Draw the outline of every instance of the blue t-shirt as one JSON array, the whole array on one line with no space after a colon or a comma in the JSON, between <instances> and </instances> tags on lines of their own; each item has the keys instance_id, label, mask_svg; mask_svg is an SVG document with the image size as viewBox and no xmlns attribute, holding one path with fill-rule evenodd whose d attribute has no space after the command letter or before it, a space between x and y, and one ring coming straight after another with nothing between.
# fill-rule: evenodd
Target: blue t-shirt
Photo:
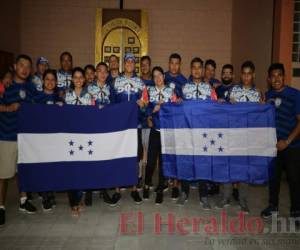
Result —
<instances>
[{"instance_id":1,"label":"blue t-shirt","mask_svg":"<svg viewBox=\"0 0 300 250\"><path fill-rule=\"evenodd\" d=\"M32 103L37 93L36 87L32 82L18 83L17 84L14 80L12 84L5 91L3 98L0 98L0 104L5 105L9 105L15 103ZM0 140L9 141L17 141L17 112L0 112Z\"/></svg>"},{"instance_id":2,"label":"blue t-shirt","mask_svg":"<svg viewBox=\"0 0 300 250\"><path fill-rule=\"evenodd\" d=\"M182 88L182 98L185 100L211 100L211 97L213 89L211 85L203 82L201 82L197 84L192 81L191 82L184 84Z\"/></svg>"},{"instance_id":3,"label":"blue t-shirt","mask_svg":"<svg viewBox=\"0 0 300 250\"><path fill-rule=\"evenodd\" d=\"M68 72L66 72L61 69L57 71L57 87L58 91L65 91L70 87L72 80L72 74Z\"/></svg>"},{"instance_id":4,"label":"blue t-shirt","mask_svg":"<svg viewBox=\"0 0 300 250\"><path fill-rule=\"evenodd\" d=\"M274 105L275 107L275 120L276 124L277 140L287 140L289 135L296 126L298 121L297 119L297 115L300 115L300 91L292 87L286 86L282 91L278 92L274 90L269 90L266 94L266 101ZM300 138L293 141L289 146L294 147L300 147Z\"/></svg>"},{"instance_id":5,"label":"blue t-shirt","mask_svg":"<svg viewBox=\"0 0 300 250\"><path fill-rule=\"evenodd\" d=\"M182 87L186 82L187 84L187 80L185 76L181 74L179 74L175 77L171 76L170 72L168 71L169 72L165 72L165 80L166 84L172 88L175 92L178 97L182 97L182 91L181 93Z\"/></svg>"},{"instance_id":6,"label":"blue t-shirt","mask_svg":"<svg viewBox=\"0 0 300 250\"><path fill-rule=\"evenodd\" d=\"M230 92L234 85L232 82L231 84L225 85L226 84L221 84L220 86L216 88L216 92L218 99L223 99L228 102L230 101Z\"/></svg>"},{"instance_id":7,"label":"blue t-shirt","mask_svg":"<svg viewBox=\"0 0 300 250\"><path fill-rule=\"evenodd\" d=\"M35 103L44 104L56 104L58 102L63 102L63 99L59 97L57 93L48 94L44 92L40 92L36 97L35 95L34 101Z\"/></svg>"},{"instance_id":8,"label":"blue t-shirt","mask_svg":"<svg viewBox=\"0 0 300 250\"><path fill-rule=\"evenodd\" d=\"M155 85L153 80L152 79L148 80L150 79L145 79L141 78L144 83L147 87L152 86L154 86Z\"/></svg>"},{"instance_id":9,"label":"blue t-shirt","mask_svg":"<svg viewBox=\"0 0 300 250\"><path fill-rule=\"evenodd\" d=\"M213 78L209 80L209 82L212 86L216 87L214 85L220 84L221 83L218 79L214 78ZM188 79L188 83L189 82L193 81L193 78L191 74Z\"/></svg>"}]
</instances>

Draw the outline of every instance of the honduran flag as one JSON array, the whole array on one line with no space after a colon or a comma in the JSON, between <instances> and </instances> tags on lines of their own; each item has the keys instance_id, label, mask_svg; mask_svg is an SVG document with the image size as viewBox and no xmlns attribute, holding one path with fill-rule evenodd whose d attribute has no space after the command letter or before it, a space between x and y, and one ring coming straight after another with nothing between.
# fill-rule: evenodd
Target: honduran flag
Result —
<instances>
[{"instance_id":1,"label":"honduran flag","mask_svg":"<svg viewBox=\"0 0 300 250\"><path fill-rule=\"evenodd\" d=\"M137 104L128 102L105 107L101 110L93 106L57 105L24 104L19 111L18 118L18 171L20 191L52 191L76 189L95 189L134 185L138 181L137 168Z\"/></svg>"},{"instance_id":2,"label":"honduran flag","mask_svg":"<svg viewBox=\"0 0 300 250\"><path fill-rule=\"evenodd\" d=\"M185 180L197 180L202 179L225 183L232 182L243 182L259 184L266 182L272 173L274 158L276 155L276 135L274 109L272 106L253 103L235 104L223 104L208 102L192 102L194 101L180 104L168 104L161 106L160 115L162 153L164 175L170 177Z\"/></svg>"}]
</instances>

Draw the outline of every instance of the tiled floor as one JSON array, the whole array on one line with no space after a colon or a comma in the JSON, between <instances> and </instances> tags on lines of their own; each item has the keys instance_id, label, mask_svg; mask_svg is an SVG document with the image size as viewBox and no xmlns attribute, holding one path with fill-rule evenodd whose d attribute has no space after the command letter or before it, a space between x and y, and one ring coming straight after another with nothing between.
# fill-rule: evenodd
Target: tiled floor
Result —
<instances>
[{"instance_id":1,"label":"tiled floor","mask_svg":"<svg viewBox=\"0 0 300 250\"><path fill-rule=\"evenodd\" d=\"M147 250L160 249L189 249L193 250L198 249L204 250L213 249L241 249L245 250L268 249L282 249L287 250L300 249L300 233L291 233L263 234L253 235L247 231L238 235L230 233L209 234L205 230L213 229L212 216L217 220L217 225L220 230L221 210L204 211L200 206L196 190L192 190L190 199L184 207L178 207L170 198L169 192L165 193L165 199L163 204L159 206L154 204L154 195L152 194L151 199L140 205L135 205L129 195L129 190L123 193L121 205L114 208L108 207L98 198L98 194L94 194L93 206L86 208L79 218L73 218L70 214L65 193L56 194L58 204L56 209L50 213L42 212L40 200L36 197L34 202L40 210L34 215L20 214L18 210L16 185L12 181L9 186L9 194L7 208L7 223L4 228L0 228L0 249L23 249L111 249L128 249L132 250L139 249ZM259 216L260 211L265 207L267 200L267 186L251 186L249 191L249 205L251 212L246 218L246 225L255 216ZM140 234L126 235L120 232L121 228L119 224L121 216L125 214L133 213L133 217L129 219L137 225L137 216L140 211L143 215L143 224L143 229ZM193 232L193 227L190 223L183 227L188 233L184 235L180 233L180 225L175 225L173 234L169 233L167 221L168 214L174 215L177 223L187 218L192 223L192 217L206 219L206 223L200 224L199 232ZM284 217L288 216L288 207L289 201L287 189L285 182L282 187L280 213ZM237 205L232 205L227 209L228 219L236 218L239 210ZM155 214L160 214L162 219L161 234L155 233ZM270 222L264 222L265 230L272 228ZM213 206L218 198L212 196L209 200Z\"/></svg>"}]
</instances>

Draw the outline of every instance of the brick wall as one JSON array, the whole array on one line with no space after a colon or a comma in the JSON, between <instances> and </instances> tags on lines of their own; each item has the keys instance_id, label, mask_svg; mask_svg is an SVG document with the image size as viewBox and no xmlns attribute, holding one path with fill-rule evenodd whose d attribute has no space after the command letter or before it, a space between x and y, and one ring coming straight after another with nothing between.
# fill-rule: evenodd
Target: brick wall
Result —
<instances>
[{"instance_id":1,"label":"brick wall","mask_svg":"<svg viewBox=\"0 0 300 250\"><path fill-rule=\"evenodd\" d=\"M231 58L231 26L232 0L187 0L183 2L179 0L124 0L124 8L133 9L146 9L149 17L149 53L153 60L153 64L157 64L166 68L169 54L176 51L182 55L183 59L182 72L189 75L189 63L193 56L199 56L204 59L214 58L219 65L230 62ZM111 0L88 0L84 1L76 0L45 0L41 1L35 0L22 0L21 7L21 52L31 54L35 60L40 54L48 57L53 67L58 67L58 56L64 49L73 53L75 65L83 65L94 62L95 34L95 8L118 8L119 1Z\"/></svg>"}]
</instances>

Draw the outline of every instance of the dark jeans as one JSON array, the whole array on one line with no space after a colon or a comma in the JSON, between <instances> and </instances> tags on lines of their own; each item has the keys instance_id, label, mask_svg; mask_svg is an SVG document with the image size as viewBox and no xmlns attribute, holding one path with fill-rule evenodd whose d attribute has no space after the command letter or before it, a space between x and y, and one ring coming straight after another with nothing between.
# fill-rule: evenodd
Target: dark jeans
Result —
<instances>
[{"instance_id":1,"label":"dark jeans","mask_svg":"<svg viewBox=\"0 0 300 250\"><path fill-rule=\"evenodd\" d=\"M199 180L198 183L199 192L199 196L200 200L202 198L208 197L208 192L207 181L203 180ZM188 196L189 196L190 188L190 181L182 180L181 182L181 186L182 192L183 192Z\"/></svg>"},{"instance_id":2,"label":"dark jeans","mask_svg":"<svg viewBox=\"0 0 300 250\"><path fill-rule=\"evenodd\" d=\"M149 186L152 182L152 177L157 163L157 159L159 162L158 167L159 173L159 177L158 190L161 191L163 190L164 182L165 179L163 174L162 163L161 145L160 132L155 130L156 129L151 129L150 134L149 141L148 154L146 170L145 179L145 185Z\"/></svg>"},{"instance_id":3,"label":"dark jeans","mask_svg":"<svg viewBox=\"0 0 300 250\"><path fill-rule=\"evenodd\" d=\"M80 199L80 191L74 190L72 190L67 192L70 206L71 208L79 205L81 197Z\"/></svg>"},{"instance_id":4,"label":"dark jeans","mask_svg":"<svg viewBox=\"0 0 300 250\"><path fill-rule=\"evenodd\" d=\"M285 168L286 171L288 184L289 184L289 189L291 205L290 210L292 212L296 211L300 211L300 193L299 195L300 189L300 146L295 148L287 148L286 150L278 152L275 165L274 174L269 183L269 203L274 206L278 206L279 200L280 187L281 177L282 172Z\"/></svg>"}]
</instances>

